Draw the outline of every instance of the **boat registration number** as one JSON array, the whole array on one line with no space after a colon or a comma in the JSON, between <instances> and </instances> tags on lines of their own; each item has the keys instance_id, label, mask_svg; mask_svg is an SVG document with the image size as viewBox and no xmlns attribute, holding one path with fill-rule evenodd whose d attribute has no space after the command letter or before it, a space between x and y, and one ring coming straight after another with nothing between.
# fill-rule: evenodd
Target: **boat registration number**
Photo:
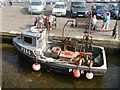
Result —
<instances>
[{"instance_id":1,"label":"boat registration number","mask_svg":"<svg viewBox=\"0 0 120 90\"><path fill-rule=\"evenodd\" d=\"M26 49L22 47L21 46L21 51L26 54L30 56L31 54L30 50Z\"/></svg>"}]
</instances>

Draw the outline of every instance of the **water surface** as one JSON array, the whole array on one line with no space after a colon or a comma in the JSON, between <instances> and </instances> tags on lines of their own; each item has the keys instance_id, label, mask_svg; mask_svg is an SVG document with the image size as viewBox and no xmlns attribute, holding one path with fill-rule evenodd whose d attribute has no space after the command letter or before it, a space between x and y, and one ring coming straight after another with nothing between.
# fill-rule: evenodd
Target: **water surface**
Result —
<instances>
[{"instance_id":1,"label":"water surface","mask_svg":"<svg viewBox=\"0 0 120 90\"><path fill-rule=\"evenodd\" d=\"M118 88L118 84L119 79L118 74L118 67L120 71L120 67L118 64L118 55L115 55L111 54L107 55L108 68L107 73L103 76L95 76L92 80L88 80L88 79L84 77L80 77L79 79L74 78L74 76L71 76L57 73L53 72L49 72L45 69L41 69L41 70L37 72L33 71L31 67L32 65L32 63L26 60L24 60L24 57L20 58L15 47L14 46L10 44L2 43L0 46L2 50L2 87L5 88Z\"/></svg>"}]
</instances>

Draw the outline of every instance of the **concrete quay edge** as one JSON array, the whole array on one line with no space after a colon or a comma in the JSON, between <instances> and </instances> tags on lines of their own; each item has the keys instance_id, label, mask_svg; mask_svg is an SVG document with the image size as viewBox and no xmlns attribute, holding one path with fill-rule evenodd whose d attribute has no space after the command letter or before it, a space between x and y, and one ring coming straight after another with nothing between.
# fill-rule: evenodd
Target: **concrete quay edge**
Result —
<instances>
[{"instance_id":1,"label":"concrete quay edge","mask_svg":"<svg viewBox=\"0 0 120 90\"><path fill-rule=\"evenodd\" d=\"M96 45L100 45L105 47L116 48L120 48L120 41L119 41L116 39L108 39L110 40L106 39L106 40L102 38L95 38L97 39L93 38L93 43ZM0 35L2 39L13 39L15 37L20 35L22 33L19 31L11 31L9 32L0 32ZM62 39L62 37L60 36L56 36L53 34L51 34L50 37L53 38L58 39ZM78 39L82 39L82 37L77 37ZM76 37L71 37L74 38Z\"/></svg>"}]
</instances>

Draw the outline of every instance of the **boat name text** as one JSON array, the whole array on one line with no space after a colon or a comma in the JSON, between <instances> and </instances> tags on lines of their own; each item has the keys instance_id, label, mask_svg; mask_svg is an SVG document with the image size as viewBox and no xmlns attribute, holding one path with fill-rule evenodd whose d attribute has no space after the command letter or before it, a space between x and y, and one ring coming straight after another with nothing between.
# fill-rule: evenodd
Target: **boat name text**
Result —
<instances>
[{"instance_id":1,"label":"boat name text","mask_svg":"<svg viewBox=\"0 0 120 90\"><path fill-rule=\"evenodd\" d=\"M30 50L26 49L22 47L21 46L21 51L26 54L30 56L31 54Z\"/></svg>"}]
</instances>

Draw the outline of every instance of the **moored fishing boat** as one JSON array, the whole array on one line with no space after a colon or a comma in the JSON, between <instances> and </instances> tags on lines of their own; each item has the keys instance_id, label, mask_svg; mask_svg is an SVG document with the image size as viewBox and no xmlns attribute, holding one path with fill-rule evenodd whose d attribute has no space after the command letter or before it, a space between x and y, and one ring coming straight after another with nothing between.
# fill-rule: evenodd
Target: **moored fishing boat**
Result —
<instances>
[{"instance_id":1,"label":"moored fishing boat","mask_svg":"<svg viewBox=\"0 0 120 90\"><path fill-rule=\"evenodd\" d=\"M79 77L83 74L86 74L86 76L88 79L92 79L94 75L104 75L107 70L107 65L105 51L103 47L99 46L94 46L92 43L92 36L89 36L87 32L85 32L82 41L82 43L79 42L81 41L73 38L66 38L63 40L56 40L48 38L47 30L45 29L40 29L35 26L32 27L25 30L22 30L21 35L20 37L17 37L13 39L13 42L19 52L30 58L32 58L31 60L35 61L35 62L32 66L35 71L40 70L41 66L49 69L50 70L66 74L72 74L76 77L78 78Z\"/></svg>"}]
</instances>

